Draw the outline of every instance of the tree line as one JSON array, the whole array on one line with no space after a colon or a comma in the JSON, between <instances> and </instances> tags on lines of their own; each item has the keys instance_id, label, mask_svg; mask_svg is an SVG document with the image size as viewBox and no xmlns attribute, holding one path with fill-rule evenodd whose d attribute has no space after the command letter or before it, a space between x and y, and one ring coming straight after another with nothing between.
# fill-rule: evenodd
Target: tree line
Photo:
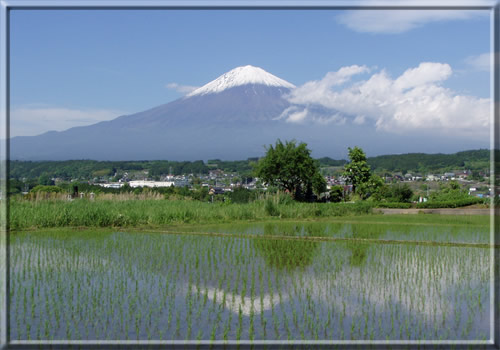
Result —
<instances>
[{"instance_id":1,"label":"tree line","mask_svg":"<svg viewBox=\"0 0 500 350\"><path fill-rule=\"evenodd\" d=\"M218 169L228 172L238 173L242 176L252 176L258 158L248 158L247 160L227 161L216 159L210 160L206 163L201 160L195 161L170 161L166 160L144 161L106 161L84 160L52 161L19 161L15 160L9 162L9 177L13 179L22 179L33 180L45 175L51 178L59 178L63 180L80 179L91 179L95 177L112 177L116 174L122 174L128 171L147 171L150 176L193 174L199 175L208 174L211 169ZM420 172L420 173L449 171L459 169L488 172L490 163L490 151L486 149L459 152L454 154L436 154L414 153L395 155L385 155L366 158L367 163L375 173L383 174L385 172ZM316 160L320 168L327 167L343 167L349 160L337 160L327 157L323 157Z\"/></svg>"}]
</instances>

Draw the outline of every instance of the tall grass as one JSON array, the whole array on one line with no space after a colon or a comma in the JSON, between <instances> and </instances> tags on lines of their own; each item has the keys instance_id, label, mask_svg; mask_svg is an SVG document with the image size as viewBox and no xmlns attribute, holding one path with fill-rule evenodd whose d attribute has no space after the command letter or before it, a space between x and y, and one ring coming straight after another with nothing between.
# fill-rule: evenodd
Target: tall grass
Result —
<instances>
[{"instance_id":1,"label":"tall grass","mask_svg":"<svg viewBox=\"0 0 500 350\"><path fill-rule=\"evenodd\" d=\"M41 200L37 201L15 200L10 200L9 221L9 227L13 230L32 228L67 227L81 226L92 227L115 227L160 226L183 223L212 223L229 222L239 220L260 220L270 218L295 218L300 219L367 214L371 213L372 206L367 203L302 203L286 201L270 198L262 199L246 204L207 203L196 201L178 200L158 200L154 199L136 200L124 200L120 197L115 197L111 200L106 198L93 200L83 199L77 199L72 201L56 200Z\"/></svg>"}]
</instances>

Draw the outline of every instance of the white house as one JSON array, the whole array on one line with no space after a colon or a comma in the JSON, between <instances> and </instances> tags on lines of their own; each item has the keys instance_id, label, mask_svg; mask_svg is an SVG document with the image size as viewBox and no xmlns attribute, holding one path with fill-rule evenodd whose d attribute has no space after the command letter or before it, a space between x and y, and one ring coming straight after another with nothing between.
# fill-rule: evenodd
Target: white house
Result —
<instances>
[{"instance_id":1,"label":"white house","mask_svg":"<svg viewBox=\"0 0 500 350\"><path fill-rule=\"evenodd\" d=\"M152 188L157 187L169 187L175 184L174 183L173 181L155 181L139 180L135 180L129 182L130 187L134 188L139 187L148 187Z\"/></svg>"}]
</instances>

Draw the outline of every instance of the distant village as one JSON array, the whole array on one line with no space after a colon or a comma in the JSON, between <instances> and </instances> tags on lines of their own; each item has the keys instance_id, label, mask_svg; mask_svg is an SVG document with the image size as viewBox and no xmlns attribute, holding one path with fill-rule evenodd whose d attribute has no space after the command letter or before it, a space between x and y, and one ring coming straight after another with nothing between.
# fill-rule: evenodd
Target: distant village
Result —
<instances>
[{"instance_id":1,"label":"distant village","mask_svg":"<svg viewBox=\"0 0 500 350\"><path fill-rule=\"evenodd\" d=\"M209 174L205 175L186 174L180 175L164 175L159 177L151 178L147 170L130 173L126 172L122 174L118 181L108 181L117 178L117 174L113 177L108 178L104 177L95 178L88 183L106 188L113 188L118 189L124 186L129 186L132 188L181 187L195 188L195 186L207 187L215 194L220 194L233 191L234 188L241 187L251 190L260 189L266 190L266 184L261 183L257 177L244 177L237 173L227 173L219 169L209 170ZM427 191L431 191L438 188L440 183L451 181L457 181L462 187L468 189L469 195L482 198L486 198L492 196L492 189L489 185L488 174L481 173L482 181L474 180L471 179L471 171L465 170L460 170L453 172L447 172L440 174L421 174L403 173L386 174L382 177L386 183L408 183L413 189L422 191L423 187L427 187ZM329 175L324 177L326 181L328 190L333 186L337 185L344 186L348 192L351 188L340 174L335 175Z\"/></svg>"}]
</instances>

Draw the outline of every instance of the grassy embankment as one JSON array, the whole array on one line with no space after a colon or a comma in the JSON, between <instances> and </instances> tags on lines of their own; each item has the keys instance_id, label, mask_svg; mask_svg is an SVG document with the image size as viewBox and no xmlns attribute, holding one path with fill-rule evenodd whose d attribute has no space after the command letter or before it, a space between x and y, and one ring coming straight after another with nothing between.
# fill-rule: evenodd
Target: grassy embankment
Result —
<instances>
[{"instance_id":1,"label":"grassy embankment","mask_svg":"<svg viewBox=\"0 0 500 350\"><path fill-rule=\"evenodd\" d=\"M353 215L371 214L372 205L368 203L301 203L285 200L278 196L251 202L247 204L206 203L197 201L177 200L106 200L98 199L94 201L79 199L70 202L59 200L30 201L24 200L11 200L9 207L9 226L11 230L19 230L35 228L66 227L139 227L143 226L152 227L158 227L175 224L193 223L220 223L245 220L265 220L274 218L289 219L312 219Z\"/></svg>"},{"instance_id":2,"label":"grassy embankment","mask_svg":"<svg viewBox=\"0 0 500 350\"><path fill-rule=\"evenodd\" d=\"M163 196L157 193L148 192L139 194L99 194L95 200L84 199L66 200L64 195L55 193L49 194L38 194L29 200L13 196L10 201L9 226L11 230L20 230L38 228L69 227L163 227L169 225L224 223L239 221L259 221L273 219L302 220L321 219L349 221L348 216L356 216L355 221L365 220L391 222L395 220L382 215L372 215L372 209L378 207L405 207L410 203L385 203L368 202L346 203L307 203L295 202L286 194L265 195L254 201L244 204L221 202L210 203L185 199L171 199L165 200ZM395 219L398 222L416 222L423 223L435 219L423 218L421 214L416 218L405 217ZM418 203L415 208L425 208L424 203ZM439 223L449 220L440 218ZM440 207L455 207L460 205L448 206L444 205ZM456 222L455 217L451 221Z\"/></svg>"}]
</instances>

